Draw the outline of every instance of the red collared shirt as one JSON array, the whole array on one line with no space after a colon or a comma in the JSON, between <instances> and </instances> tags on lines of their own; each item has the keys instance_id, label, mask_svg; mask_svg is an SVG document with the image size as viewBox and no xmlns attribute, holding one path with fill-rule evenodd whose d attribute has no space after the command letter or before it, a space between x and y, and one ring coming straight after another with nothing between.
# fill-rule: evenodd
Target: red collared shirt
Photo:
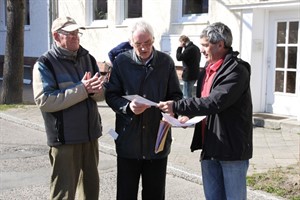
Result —
<instances>
[{"instance_id":1,"label":"red collared shirt","mask_svg":"<svg viewBox=\"0 0 300 200\"><path fill-rule=\"evenodd\" d=\"M210 91L213 79L217 71L220 67L222 64L224 60L222 58L215 63L211 64L210 63L206 69L205 79L204 79L202 88L201 93L201 97L205 97L209 96Z\"/></svg>"},{"instance_id":2,"label":"red collared shirt","mask_svg":"<svg viewBox=\"0 0 300 200\"><path fill-rule=\"evenodd\" d=\"M219 59L216 63L210 64L207 66L206 71L205 78L203 81L203 83L201 91L201 97L208 97L210 93L211 85L212 87L212 82L217 71L223 63L224 59ZM202 145L204 141L205 126L206 122L206 117L203 121L202 119Z\"/></svg>"}]
</instances>

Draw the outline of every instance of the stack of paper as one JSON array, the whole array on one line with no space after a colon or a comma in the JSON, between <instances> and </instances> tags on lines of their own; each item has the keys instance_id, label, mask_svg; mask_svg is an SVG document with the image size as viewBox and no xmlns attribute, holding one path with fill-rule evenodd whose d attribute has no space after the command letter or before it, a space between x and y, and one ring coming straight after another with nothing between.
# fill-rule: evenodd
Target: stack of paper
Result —
<instances>
[{"instance_id":1,"label":"stack of paper","mask_svg":"<svg viewBox=\"0 0 300 200\"><path fill-rule=\"evenodd\" d=\"M160 124L159 129L157 135L156 143L155 148L155 153L159 153L159 152L163 151L165 143L166 138L168 133L168 131L171 126L170 124L164 121L160 121Z\"/></svg>"}]
</instances>

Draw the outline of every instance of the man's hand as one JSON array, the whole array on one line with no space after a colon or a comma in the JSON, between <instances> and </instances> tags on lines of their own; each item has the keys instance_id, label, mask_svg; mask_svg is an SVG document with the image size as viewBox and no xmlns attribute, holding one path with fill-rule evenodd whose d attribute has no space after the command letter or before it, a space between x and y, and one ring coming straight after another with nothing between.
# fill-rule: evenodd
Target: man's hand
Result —
<instances>
[{"instance_id":1,"label":"man's hand","mask_svg":"<svg viewBox=\"0 0 300 200\"><path fill-rule=\"evenodd\" d=\"M185 42L181 41L179 43L179 47L185 47Z\"/></svg>"},{"instance_id":2,"label":"man's hand","mask_svg":"<svg viewBox=\"0 0 300 200\"><path fill-rule=\"evenodd\" d=\"M167 101L163 102L159 102L158 104L158 108L162 110L163 112L168 113L172 115L174 115L173 110L173 105L174 101Z\"/></svg>"},{"instance_id":3,"label":"man's hand","mask_svg":"<svg viewBox=\"0 0 300 200\"><path fill-rule=\"evenodd\" d=\"M189 117L185 116L179 116L178 119L180 122L180 123L184 123L188 121L189 119ZM182 128L186 129L184 128L188 128L185 126L183 127Z\"/></svg>"},{"instance_id":4,"label":"man's hand","mask_svg":"<svg viewBox=\"0 0 300 200\"><path fill-rule=\"evenodd\" d=\"M137 102L134 100L132 101L131 101L129 105L132 112L136 115L138 115L144 112L146 109L151 107L151 106L143 104L141 104Z\"/></svg>"},{"instance_id":5,"label":"man's hand","mask_svg":"<svg viewBox=\"0 0 300 200\"><path fill-rule=\"evenodd\" d=\"M89 94L100 93L103 91L103 84L107 81L106 76L100 76L100 78L98 73L96 73L92 78L90 72L86 72L84 76L81 81L84 85L86 89Z\"/></svg>"}]
</instances>

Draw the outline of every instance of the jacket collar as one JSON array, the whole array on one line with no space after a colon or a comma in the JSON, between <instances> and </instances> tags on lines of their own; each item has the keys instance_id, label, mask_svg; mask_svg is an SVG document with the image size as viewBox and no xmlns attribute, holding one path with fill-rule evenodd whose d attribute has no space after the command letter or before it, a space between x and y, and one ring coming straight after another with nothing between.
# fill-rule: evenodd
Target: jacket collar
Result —
<instances>
[{"instance_id":1,"label":"jacket collar","mask_svg":"<svg viewBox=\"0 0 300 200\"><path fill-rule=\"evenodd\" d=\"M54 41L54 43L52 49L55 55L60 58L63 59L70 60L75 62L76 61L78 57L88 54L88 51L81 46L79 48L76 52L73 52L58 46L57 45Z\"/></svg>"},{"instance_id":2,"label":"jacket collar","mask_svg":"<svg viewBox=\"0 0 300 200\"><path fill-rule=\"evenodd\" d=\"M144 63L140 60L140 59L136 54L134 50L132 50L132 59L137 63L140 65L145 65L145 66L151 63L152 63L152 62L154 59L156 52L153 46L153 50L151 55L149 59Z\"/></svg>"}]
</instances>

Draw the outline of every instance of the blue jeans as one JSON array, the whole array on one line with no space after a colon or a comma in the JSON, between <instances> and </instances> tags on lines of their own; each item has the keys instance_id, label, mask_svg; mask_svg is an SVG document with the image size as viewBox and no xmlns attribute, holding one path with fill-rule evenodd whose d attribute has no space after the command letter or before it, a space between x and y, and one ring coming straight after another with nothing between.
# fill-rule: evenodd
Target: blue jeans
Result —
<instances>
[{"instance_id":1,"label":"blue jeans","mask_svg":"<svg viewBox=\"0 0 300 200\"><path fill-rule=\"evenodd\" d=\"M194 80L192 81L183 81L183 96L184 98L188 98L192 97L192 93L194 85L196 81Z\"/></svg>"},{"instance_id":2,"label":"blue jeans","mask_svg":"<svg viewBox=\"0 0 300 200\"><path fill-rule=\"evenodd\" d=\"M202 175L204 191L206 200L246 200L247 198L246 176L249 164L249 160L235 161L228 161L206 160L202 160L201 163Z\"/></svg>"}]
</instances>

